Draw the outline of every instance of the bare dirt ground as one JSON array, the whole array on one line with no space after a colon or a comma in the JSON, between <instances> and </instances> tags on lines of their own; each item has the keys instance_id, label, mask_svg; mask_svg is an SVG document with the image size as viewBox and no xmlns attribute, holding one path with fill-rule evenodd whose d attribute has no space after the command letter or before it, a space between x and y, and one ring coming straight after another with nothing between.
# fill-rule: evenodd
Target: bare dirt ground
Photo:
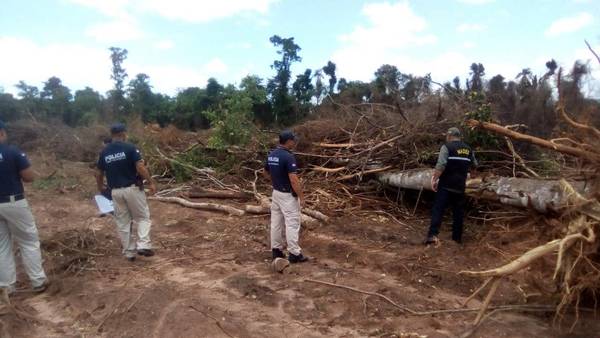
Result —
<instances>
[{"instance_id":1,"label":"bare dirt ground","mask_svg":"<svg viewBox=\"0 0 600 338\"><path fill-rule=\"evenodd\" d=\"M408 315L380 298L306 281L310 279L341 284L385 295L397 303L419 311L460 308L462 303L480 284L482 280L460 276L458 271L493 267L532 246L530 234L540 230L535 228L510 229L489 225L476 228L474 224L469 225L464 248L445 242L438 248L418 245L426 229L427 213L398 222L382 214L347 215L333 220L328 224L304 229L301 240L305 253L315 258L309 263L293 266L281 274L271 272L267 228L268 216L235 217L183 208L179 206L152 202L153 240L158 255L131 263L122 258L114 224L110 217L99 218L92 199L94 188L92 173L84 163L64 163L59 175L27 188L42 240L46 270L54 283L46 293L38 295L29 294L26 277L20 272L20 292L10 300L19 309L34 316L35 320L8 314L1 316L5 333L15 337L429 337L453 337L468 329L475 317L474 313L443 314L423 316ZM484 323L473 337L600 337L600 320L582 314L573 332L568 331L571 321L568 317L561 329L552 325L553 314L528 314L507 311ZM502 284L493 305L535 303L534 282L512 280ZM476 307L482 303L477 298L470 306Z\"/></svg>"}]
</instances>

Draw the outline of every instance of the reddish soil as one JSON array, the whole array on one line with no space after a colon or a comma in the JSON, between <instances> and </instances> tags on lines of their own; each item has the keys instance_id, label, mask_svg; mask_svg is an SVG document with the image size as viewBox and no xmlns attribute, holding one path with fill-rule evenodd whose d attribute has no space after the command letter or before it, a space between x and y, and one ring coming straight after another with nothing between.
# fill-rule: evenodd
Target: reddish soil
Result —
<instances>
[{"instance_id":1,"label":"reddish soil","mask_svg":"<svg viewBox=\"0 0 600 338\"><path fill-rule=\"evenodd\" d=\"M55 181L49 180L28 189L29 197L41 235L46 269L53 283L48 292L38 295L29 294L26 277L20 272L20 291L11 300L15 307L36 319L28 319L10 312L0 316L5 333L17 337L369 337L455 337L470 328L475 313L411 316L377 297L305 281L311 279L341 284L385 295L399 304L417 310L456 309L483 281L458 274L462 270L492 268L534 245L536 229L509 229L498 226L469 224L465 247L449 244L445 231L441 247L424 247L418 244L426 229L426 215L402 219L403 225L386 216L375 213L344 216L302 232L302 244L306 253L315 258L309 263L291 266L282 274L271 272L267 228L268 216L231 217L223 214L204 212L156 202L150 204L153 223L153 241L158 255L129 263L121 256L114 223L110 217L99 218L92 200L94 186L90 171L85 163L65 163ZM573 318L565 318L562 329L552 325L554 314L532 314L504 312L485 322L472 337L600 337L600 320L582 315L573 331L568 330ZM536 303L534 282L526 283L520 275L502 283L492 305ZM478 297L470 306L477 307L482 302Z\"/></svg>"}]
</instances>

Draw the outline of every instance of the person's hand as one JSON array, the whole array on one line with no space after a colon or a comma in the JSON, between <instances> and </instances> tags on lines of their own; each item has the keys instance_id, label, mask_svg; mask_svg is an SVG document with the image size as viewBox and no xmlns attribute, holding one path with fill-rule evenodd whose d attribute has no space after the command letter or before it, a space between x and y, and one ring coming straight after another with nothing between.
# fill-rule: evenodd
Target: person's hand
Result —
<instances>
[{"instance_id":1,"label":"person's hand","mask_svg":"<svg viewBox=\"0 0 600 338\"><path fill-rule=\"evenodd\" d=\"M150 196L154 195L157 191L157 189L155 183L150 183L150 185L148 187L148 195Z\"/></svg>"},{"instance_id":2,"label":"person's hand","mask_svg":"<svg viewBox=\"0 0 600 338\"><path fill-rule=\"evenodd\" d=\"M431 181L431 186L433 191L435 192L439 191L438 190L439 179L436 179L436 178L432 176Z\"/></svg>"}]
</instances>

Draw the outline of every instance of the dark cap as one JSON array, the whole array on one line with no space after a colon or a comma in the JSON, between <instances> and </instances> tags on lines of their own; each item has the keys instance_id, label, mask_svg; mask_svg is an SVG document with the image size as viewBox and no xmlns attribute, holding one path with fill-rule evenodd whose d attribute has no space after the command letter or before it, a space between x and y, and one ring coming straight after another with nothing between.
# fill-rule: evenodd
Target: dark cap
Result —
<instances>
[{"instance_id":1,"label":"dark cap","mask_svg":"<svg viewBox=\"0 0 600 338\"><path fill-rule=\"evenodd\" d=\"M447 134L448 135L456 137L461 137L461 132L458 128L454 127L448 129Z\"/></svg>"},{"instance_id":2,"label":"dark cap","mask_svg":"<svg viewBox=\"0 0 600 338\"><path fill-rule=\"evenodd\" d=\"M6 128L6 127L5 123L1 120L0 121L0 130L5 130Z\"/></svg>"},{"instance_id":3,"label":"dark cap","mask_svg":"<svg viewBox=\"0 0 600 338\"><path fill-rule=\"evenodd\" d=\"M127 131L127 130L126 126L122 123L116 123L112 125L110 129L112 135L113 134L119 134Z\"/></svg>"},{"instance_id":4,"label":"dark cap","mask_svg":"<svg viewBox=\"0 0 600 338\"><path fill-rule=\"evenodd\" d=\"M297 141L297 136L290 130L285 130L281 132L279 136L279 143L282 144L286 143L288 140L292 140Z\"/></svg>"}]
</instances>

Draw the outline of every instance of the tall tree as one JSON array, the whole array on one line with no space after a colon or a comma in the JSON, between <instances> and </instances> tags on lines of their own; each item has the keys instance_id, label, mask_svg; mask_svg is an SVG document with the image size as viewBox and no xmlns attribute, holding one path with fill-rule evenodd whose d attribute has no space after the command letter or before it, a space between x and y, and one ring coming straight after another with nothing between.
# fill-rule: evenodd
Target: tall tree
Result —
<instances>
[{"instance_id":1,"label":"tall tree","mask_svg":"<svg viewBox=\"0 0 600 338\"><path fill-rule=\"evenodd\" d=\"M110 57L112 64L112 69L111 78L114 82L114 88L109 93L113 113L117 117L121 117L128 113L128 109L127 102L124 97L125 91L124 92L125 81L128 76L123 64L127 57L128 53L127 49L115 47L110 47L109 49L111 53Z\"/></svg>"},{"instance_id":2,"label":"tall tree","mask_svg":"<svg viewBox=\"0 0 600 338\"><path fill-rule=\"evenodd\" d=\"M76 124L88 125L99 118L102 108L102 96L96 91L89 87L86 87L82 90L77 90L75 93L72 105L72 111L77 120Z\"/></svg>"},{"instance_id":3,"label":"tall tree","mask_svg":"<svg viewBox=\"0 0 600 338\"><path fill-rule=\"evenodd\" d=\"M270 37L270 42L279 49L276 53L281 56L281 59L275 61L271 67L276 70L276 75L270 80L267 86L268 93L270 94L272 102L275 122L290 123L292 110L293 110L292 99L289 93L289 84L291 77L291 67L293 63L301 61L301 58L298 54L301 49L294 41L294 37L286 38L282 38L277 35Z\"/></svg>"},{"instance_id":4,"label":"tall tree","mask_svg":"<svg viewBox=\"0 0 600 338\"><path fill-rule=\"evenodd\" d=\"M314 87L311 82L311 78L312 70L307 68L303 74L297 75L296 79L292 86L292 90L297 101L302 105L309 104L313 94Z\"/></svg>"},{"instance_id":5,"label":"tall tree","mask_svg":"<svg viewBox=\"0 0 600 338\"><path fill-rule=\"evenodd\" d=\"M39 94L39 89L35 86L31 86L23 81L18 81L20 82L14 86L18 89L18 95L21 99L21 103L24 110L26 114L33 118L33 117L42 115L41 108L41 100Z\"/></svg>"},{"instance_id":6,"label":"tall tree","mask_svg":"<svg viewBox=\"0 0 600 338\"><path fill-rule=\"evenodd\" d=\"M337 82L336 71L336 64L330 61L328 61L327 65L322 68L324 73L329 77L329 94L333 94L334 93L334 89Z\"/></svg>"},{"instance_id":7,"label":"tall tree","mask_svg":"<svg viewBox=\"0 0 600 338\"><path fill-rule=\"evenodd\" d=\"M19 102L14 98L12 94L6 93L0 93L0 120L7 121L16 120L19 116Z\"/></svg>"},{"instance_id":8,"label":"tall tree","mask_svg":"<svg viewBox=\"0 0 600 338\"><path fill-rule=\"evenodd\" d=\"M69 105L72 98L72 95L69 88L63 85L61 80L57 77L50 77L45 83L41 93L41 97L47 109L49 117L57 117L62 119L66 123L70 125L75 125L76 120L70 113L70 107Z\"/></svg>"},{"instance_id":9,"label":"tall tree","mask_svg":"<svg viewBox=\"0 0 600 338\"><path fill-rule=\"evenodd\" d=\"M272 123L272 113L270 104L267 98L267 88L263 85L263 81L258 75L248 75L241 80L240 87L243 94L252 100L252 111L255 122L260 122L264 124L268 124Z\"/></svg>"},{"instance_id":10,"label":"tall tree","mask_svg":"<svg viewBox=\"0 0 600 338\"><path fill-rule=\"evenodd\" d=\"M485 75L485 70L484 66L480 63L473 63L470 67L471 80L470 83L469 90L475 92L482 92L483 90L483 78Z\"/></svg>"},{"instance_id":11,"label":"tall tree","mask_svg":"<svg viewBox=\"0 0 600 338\"><path fill-rule=\"evenodd\" d=\"M131 104L132 113L140 114L144 122L148 122L154 120L156 116L152 116L154 105L154 95L152 92L152 88L149 82L149 76L143 73L139 73L133 80L131 80L128 86L128 94Z\"/></svg>"},{"instance_id":12,"label":"tall tree","mask_svg":"<svg viewBox=\"0 0 600 338\"><path fill-rule=\"evenodd\" d=\"M400 86L399 81L401 77L401 74L397 67L392 65L384 64L375 72L375 87L380 94L385 95L390 95L394 94L398 91Z\"/></svg>"}]
</instances>

